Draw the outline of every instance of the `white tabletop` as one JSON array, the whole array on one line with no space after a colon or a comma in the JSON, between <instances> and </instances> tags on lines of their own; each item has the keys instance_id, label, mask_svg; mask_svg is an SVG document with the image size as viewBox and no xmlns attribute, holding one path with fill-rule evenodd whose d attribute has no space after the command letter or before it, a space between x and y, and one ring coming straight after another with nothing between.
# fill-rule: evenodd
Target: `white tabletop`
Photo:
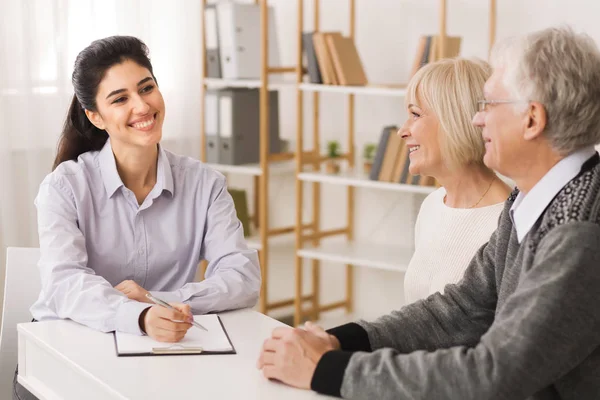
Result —
<instances>
[{"instance_id":1,"label":"white tabletop","mask_svg":"<svg viewBox=\"0 0 600 400\"><path fill-rule=\"evenodd\" d=\"M328 398L310 391L291 388L279 383L267 380L255 366L263 342L275 327L283 324L269 317L251 310L239 310L220 314L223 323L237 352L235 355L200 355L117 357L112 333L101 333L70 321L54 321L19 324L19 382L42 400L47 399L189 399L193 398L212 399L317 399Z\"/></svg>"}]
</instances>

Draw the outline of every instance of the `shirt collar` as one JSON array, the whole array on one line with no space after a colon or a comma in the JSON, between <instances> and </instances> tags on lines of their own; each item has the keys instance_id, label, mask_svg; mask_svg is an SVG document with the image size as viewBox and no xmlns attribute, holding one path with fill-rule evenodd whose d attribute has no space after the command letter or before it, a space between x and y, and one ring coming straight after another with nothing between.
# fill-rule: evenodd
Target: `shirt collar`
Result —
<instances>
[{"instance_id":1,"label":"shirt collar","mask_svg":"<svg viewBox=\"0 0 600 400\"><path fill-rule=\"evenodd\" d=\"M119 188L124 185L117 170L116 164L109 137L101 150L98 159L104 185L108 196L112 197ZM154 189L158 195L164 190L169 191L172 196L174 188L172 170L169 160L159 143L158 148L157 175L157 182Z\"/></svg>"},{"instance_id":2,"label":"shirt collar","mask_svg":"<svg viewBox=\"0 0 600 400\"><path fill-rule=\"evenodd\" d=\"M575 152L562 159L551 169L542 178L526 195L522 192L519 192L510 210L510 215L516 230L519 243L521 243L527 234L553 199L565 185L579 174L585 162L595 154L595 148L591 146Z\"/></svg>"},{"instance_id":3,"label":"shirt collar","mask_svg":"<svg viewBox=\"0 0 600 400\"><path fill-rule=\"evenodd\" d=\"M167 190L172 196L174 188L173 177L171 166L170 162L164 150L160 144L158 146L157 176L157 182L156 186L160 194L163 190Z\"/></svg>"},{"instance_id":4,"label":"shirt collar","mask_svg":"<svg viewBox=\"0 0 600 400\"><path fill-rule=\"evenodd\" d=\"M101 174L106 191L109 198L123 185L123 183L118 173L115 160L110 141L109 137L101 150L98 158Z\"/></svg>"}]
</instances>

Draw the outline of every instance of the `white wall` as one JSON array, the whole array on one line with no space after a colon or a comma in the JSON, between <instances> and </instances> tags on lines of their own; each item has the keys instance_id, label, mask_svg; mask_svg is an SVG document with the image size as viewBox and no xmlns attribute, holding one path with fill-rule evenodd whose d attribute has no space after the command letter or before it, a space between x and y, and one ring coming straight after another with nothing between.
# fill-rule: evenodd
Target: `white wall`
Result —
<instances>
[{"instance_id":1,"label":"white wall","mask_svg":"<svg viewBox=\"0 0 600 400\"><path fill-rule=\"evenodd\" d=\"M391 82L398 83L406 82L414 57L419 36L438 33L438 0L356 0L356 42L370 82L377 83ZM595 16L600 15L600 2L589 0L499 0L497 8L497 39L559 24L569 23L577 30L586 32L600 41L600 27ZM412 229L416 212L423 196L356 189L356 236L400 245L413 240ZM357 267L355 274L355 317L372 318L403 305L403 274ZM489 2L484 0L448 0L447 34L463 36L461 56L488 58L488 18ZM392 123L401 124L404 120L403 100L399 98L362 97L357 96L355 120L357 151L360 155L363 143L377 140L382 126ZM345 143L347 124L345 96L326 94L321 96L321 138L323 147L327 140L336 138ZM283 63L291 65L295 62L296 47L294 39L297 17L297 2L290 0L269 0L275 9ZM272 185L275 189L272 194L271 222L278 225L293 222L294 184L292 179L276 178ZM324 206L322 210L323 228L344 226L346 211L345 189L324 185L322 191ZM320 30L338 30L348 34L349 9L347 0L321 0ZM336 301L344 295L343 266L324 264L322 282L322 301ZM283 94L284 100L281 107L282 136L293 139L295 135L295 93ZM305 95L305 146L312 146L311 95ZM309 31L313 28L313 1L305 1L304 30ZM292 293L293 284L290 276L289 281L271 290L278 297ZM291 274L293 270L278 263L270 268L283 268ZM305 204L310 204L310 198L307 194Z\"/></svg>"}]
</instances>

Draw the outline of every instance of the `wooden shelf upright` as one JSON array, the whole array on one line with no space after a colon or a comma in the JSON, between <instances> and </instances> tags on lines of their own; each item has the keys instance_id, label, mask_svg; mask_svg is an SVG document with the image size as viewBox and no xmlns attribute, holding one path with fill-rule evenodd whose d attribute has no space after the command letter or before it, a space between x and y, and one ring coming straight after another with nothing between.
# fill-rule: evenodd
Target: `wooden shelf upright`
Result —
<instances>
[{"instance_id":1,"label":"wooden shelf upright","mask_svg":"<svg viewBox=\"0 0 600 400\"><path fill-rule=\"evenodd\" d=\"M260 105L259 128L259 164L236 166L228 165L210 164L210 166L226 174L253 175L254 209L251 218L259 232L257 237L248 240L248 244L259 251L262 280L259 304L259 311L265 314L272 310L293 305L296 299L292 297L283 301L269 302L269 264L270 238L277 236L294 234L297 226L290 226L271 228L269 224L269 179L272 174L293 173L293 161L296 155L292 152L270 154L269 147L269 104L268 97L269 89L279 89L284 87L297 88L297 81L270 83L269 76L279 74L302 74L302 62L298 65L288 67L270 66L268 62L269 57L268 8L267 0L254 0L260 7L261 74L259 80L231 80L207 78L205 26L203 22L201 35L203 61L201 65L201 74L202 78L200 110L201 160L206 163L206 136L204 119L205 105L205 92L208 87L217 88L235 87L258 88ZM208 0L202 0L201 14L201 21L205 21L205 8ZM294 249L291 239L288 252L293 255ZM206 261L201 266L201 276L205 273ZM301 24L297 30L301 31Z\"/></svg>"}]
</instances>

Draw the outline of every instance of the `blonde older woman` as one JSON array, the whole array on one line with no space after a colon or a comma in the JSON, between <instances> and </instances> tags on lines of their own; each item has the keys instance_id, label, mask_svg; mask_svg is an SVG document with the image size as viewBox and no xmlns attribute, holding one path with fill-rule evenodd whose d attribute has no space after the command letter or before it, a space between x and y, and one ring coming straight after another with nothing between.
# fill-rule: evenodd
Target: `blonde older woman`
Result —
<instances>
[{"instance_id":1,"label":"blonde older woman","mask_svg":"<svg viewBox=\"0 0 600 400\"><path fill-rule=\"evenodd\" d=\"M408 303L424 298L436 292L443 292L445 284L458 282L477 249L487 242L495 229L504 203L511 189L483 163L485 148L481 130L470 122L477 111L477 101L483 98L483 87L491 72L490 66L482 61L457 58L444 60L427 65L418 71L409 83L406 100L408 119L399 131L410 150L410 174L434 177L442 186L426 197L421 206L415 226L415 251L405 276L405 298Z\"/></svg>"}]
</instances>

